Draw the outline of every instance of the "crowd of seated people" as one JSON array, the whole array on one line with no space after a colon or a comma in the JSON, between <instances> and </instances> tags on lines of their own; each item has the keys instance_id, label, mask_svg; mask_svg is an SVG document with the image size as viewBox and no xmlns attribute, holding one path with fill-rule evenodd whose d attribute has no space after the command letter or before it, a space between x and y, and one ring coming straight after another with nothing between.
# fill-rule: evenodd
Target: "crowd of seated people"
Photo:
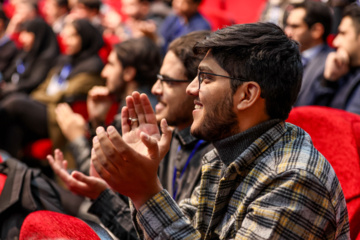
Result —
<instances>
[{"instance_id":1,"label":"crowd of seated people","mask_svg":"<svg viewBox=\"0 0 360 240\"><path fill-rule=\"evenodd\" d=\"M9 164L0 164L0 174L14 174L16 169L28 168L24 151L27 146L40 139L50 139L53 151L46 161L36 161L37 167L50 166L55 176L50 185L66 187L65 193L54 187L46 188L50 195L56 196L55 211L85 219L92 219L108 231L113 238L124 239L150 238L171 239L235 238L239 237L268 239L276 237L347 239L350 233L345 199L335 173L328 162L317 152L306 133L285 121L292 108L311 105L326 106L360 114L360 5L349 0L340 10L334 1L268 1L261 18L256 24L236 24L211 32L211 22L201 14L200 6L211 0L123 0L119 1L105 0L8 0L0 4L0 146L0 156L10 156ZM3 220L0 211L0 238L19 236L22 222L28 213L13 222L14 232ZM86 100L86 117L73 111L71 104L79 99ZM77 209L73 211L58 206L66 195L66 205L74 199ZM119 107L108 128L108 113L113 104ZM52 210L50 201L45 205L38 201L36 210ZM342 17L336 24L334 11L335 7ZM320 176L317 168L328 169ZM334 39L328 37L338 28ZM308 209L322 208L321 213ZM300 203L299 198L308 200Z\"/></svg>"}]
</instances>

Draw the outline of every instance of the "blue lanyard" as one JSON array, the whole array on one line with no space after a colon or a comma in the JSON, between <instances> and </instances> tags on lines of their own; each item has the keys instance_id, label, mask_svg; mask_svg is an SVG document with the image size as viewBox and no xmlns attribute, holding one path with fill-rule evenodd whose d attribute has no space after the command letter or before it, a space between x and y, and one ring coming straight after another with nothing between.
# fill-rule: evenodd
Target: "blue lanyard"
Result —
<instances>
[{"instance_id":1,"label":"blue lanyard","mask_svg":"<svg viewBox=\"0 0 360 240\"><path fill-rule=\"evenodd\" d=\"M60 85L65 82L65 81L69 75L71 71L72 67L70 64L66 64L62 69L59 75L57 80Z\"/></svg>"},{"instance_id":2,"label":"blue lanyard","mask_svg":"<svg viewBox=\"0 0 360 240\"><path fill-rule=\"evenodd\" d=\"M18 60L16 63L16 70L19 75L22 75L25 71L25 66L22 60Z\"/></svg>"},{"instance_id":3,"label":"blue lanyard","mask_svg":"<svg viewBox=\"0 0 360 240\"><path fill-rule=\"evenodd\" d=\"M205 140L199 140L190 154L183 168L179 177L180 180L184 174L186 169L190 162L190 161L193 157L198 149L204 141ZM172 185L173 189L173 199L175 200L177 194L177 190L178 186L176 184L176 180L177 170L176 165L174 168L173 181ZM179 146L177 151L179 152L181 148L181 146Z\"/></svg>"}]
</instances>

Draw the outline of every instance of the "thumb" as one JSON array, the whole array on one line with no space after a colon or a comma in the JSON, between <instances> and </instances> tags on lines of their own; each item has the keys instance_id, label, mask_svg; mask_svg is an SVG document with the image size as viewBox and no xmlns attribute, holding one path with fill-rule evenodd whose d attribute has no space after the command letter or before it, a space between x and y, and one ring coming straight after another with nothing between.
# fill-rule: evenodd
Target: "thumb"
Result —
<instances>
[{"instance_id":1,"label":"thumb","mask_svg":"<svg viewBox=\"0 0 360 240\"><path fill-rule=\"evenodd\" d=\"M84 174L78 171L73 171L71 175L72 175L72 177L81 182L85 183L86 185L94 183L93 182L91 178L92 177L87 176Z\"/></svg>"},{"instance_id":2,"label":"thumb","mask_svg":"<svg viewBox=\"0 0 360 240\"><path fill-rule=\"evenodd\" d=\"M159 144L159 149L161 157L162 158L165 156L168 151L169 150L172 137L172 130L168 125L166 119L162 119L160 125L162 133L161 138Z\"/></svg>"},{"instance_id":3,"label":"thumb","mask_svg":"<svg viewBox=\"0 0 360 240\"><path fill-rule=\"evenodd\" d=\"M159 152L158 143L156 139L143 132L141 132L140 137L145 146L148 148L148 152L151 159L155 159L159 158Z\"/></svg>"}]
</instances>

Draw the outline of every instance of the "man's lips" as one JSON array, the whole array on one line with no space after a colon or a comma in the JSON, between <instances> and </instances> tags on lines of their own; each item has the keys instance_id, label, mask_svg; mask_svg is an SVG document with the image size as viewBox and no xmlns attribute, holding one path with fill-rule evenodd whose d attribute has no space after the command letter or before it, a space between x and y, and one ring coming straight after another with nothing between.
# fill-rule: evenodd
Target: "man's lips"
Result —
<instances>
[{"instance_id":1,"label":"man's lips","mask_svg":"<svg viewBox=\"0 0 360 240\"><path fill-rule=\"evenodd\" d=\"M160 112L162 110L166 107L166 106L167 105L162 102L158 102L155 107L155 111L158 112Z\"/></svg>"},{"instance_id":2,"label":"man's lips","mask_svg":"<svg viewBox=\"0 0 360 240\"><path fill-rule=\"evenodd\" d=\"M202 109L203 107L203 106L199 101L195 100L194 103L194 109Z\"/></svg>"}]
</instances>

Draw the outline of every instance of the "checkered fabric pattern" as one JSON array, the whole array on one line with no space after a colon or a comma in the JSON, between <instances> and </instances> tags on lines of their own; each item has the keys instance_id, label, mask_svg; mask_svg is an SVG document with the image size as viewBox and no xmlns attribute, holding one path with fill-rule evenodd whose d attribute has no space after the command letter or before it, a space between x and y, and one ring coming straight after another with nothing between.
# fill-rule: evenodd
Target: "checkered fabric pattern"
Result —
<instances>
[{"instance_id":1,"label":"checkered fabric pattern","mask_svg":"<svg viewBox=\"0 0 360 240\"><path fill-rule=\"evenodd\" d=\"M254 142L234 161L228 167L222 162L216 150L209 152L203 159L202 177L200 186L195 190L191 199L185 199L178 207L166 190L161 191L140 208L137 214L137 221L144 233L144 237L150 239L318 239L349 239L349 225L345 199L341 187L333 169L326 159L314 148L309 135L299 127L288 123L281 122L273 127Z\"/></svg>"}]
</instances>

